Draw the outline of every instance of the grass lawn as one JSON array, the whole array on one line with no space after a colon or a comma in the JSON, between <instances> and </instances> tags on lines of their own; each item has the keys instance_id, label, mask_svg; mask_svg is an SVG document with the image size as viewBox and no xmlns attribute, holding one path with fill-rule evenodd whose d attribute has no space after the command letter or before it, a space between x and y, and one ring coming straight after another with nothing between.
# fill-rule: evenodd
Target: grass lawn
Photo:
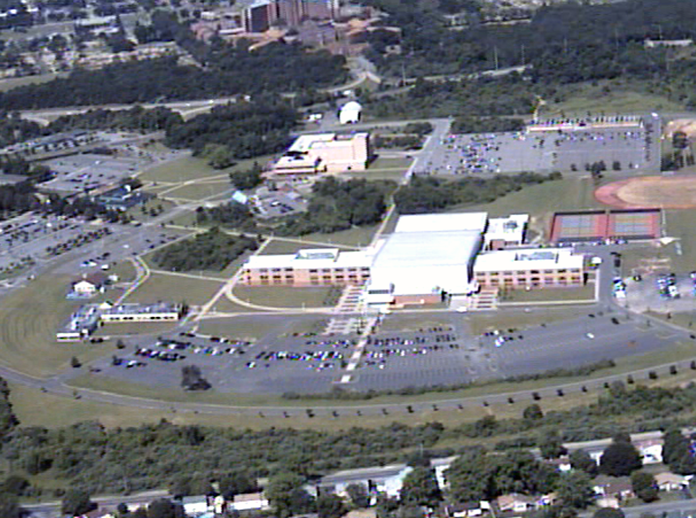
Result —
<instances>
[{"instance_id":1,"label":"grass lawn","mask_svg":"<svg viewBox=\"0 0 696 518\"><path fill-rule=\"evenodd\" d=\"M152 218L149 213L152 208L158 212L165 212L171 210L175 205L170 201L159 199L152 199L141 205L132 207L127 210L127 213L135 219L133 220L144 222ZM161 207L162 211L159 210Z\"/></svg>"},{"instance_id":2,"label":"grass lawn","mask_svg":"<svg viewBox=\"0 0 696 518\"><path fill-rule=\"evenodd\" d=\"M526 186L521 190L502 197L491 203L485 204L458 206L450 208L448 212L477 211L487 211L490 216L506 216L512 213L529 213L531 217L530 227L537 232L541 232L546 235L549 230L553 212L584 209L608 208L595 200L594 195L595 186L590 178L583 178L573 177L531 186Z\"/></svg>"},{"instance_id":3,"label":"grass lawn","mask_svg":"<svg viewBox=\"0 0 696 518\"><path fill-rule=\"evenodd\" d=\"M582 287L568 288L539 289L537 290L510 290L505 292L501 297L501 302L526 302L528 303L541 302L572 301L581 300L594 300L595 292L595 285L592 283Z\"/></svg>"},{"instance_id":4,"label":"grass lawn","mask_svg":"<svg viewBox=\"0 0 696 518\"><path fill-rule=\"evenodd\" d=\"M239 170L246 170L251 168L255 161L263 165L273 158L271 155L267 155L247 160L242 160L233 166L225 169L215 169L208 165L207 160L194 157L185 157L163 164L153 167L143 172L139 177L143 181L183 182L189 180L197 180L203 178L214 176L218 176L225 177L231 172Z\"/></svg>"},{"instance_id":5,"label":"grass lawn","mask_svg":"<svg viewBox=\"0 0 696 518\"><path fill-rule=\"evenodd\" d=\"M55 333L59 327L72 312L80 306L80 302L69 301L65 299L65 294L71 278L63 276L53 276L49 274L40 277L24 288L10 294L0 302L0 361L12 368L37 377L45 377L68 365L72 356L77 356L84 362L109 354L115 349L111 343L93 344L79 342L59 343L55 342Z\"/></svg>"},{"instance_id":6,"label":"grass lawn","mask_svg":"<svg viewBox=\"0 0 696 518\"><path fill-rule=\"evenodd\" d=\"M559 116L559 114L585 116L588 111L595 115L604 112L608 115L619 113L634 113L658 111L675 112L683 111L684 107L678 103L673 102L662 96L634 91L621 86L611 85L606 82L600 82L596 87L588 83L579 85L574 92L568 95L565 100L558 103L546 99L547 105L542 108L541 115L545 117Z\"/></svg>"},{"instance_id":7,"label":"grass lawn","mask_svg":"<svg viewBox=\"0 0 696 518\"><path fill-rule=\"evenodd\" d=\"M23 86L33 84L37 84L49 82L58 77L59 77L59 74L43 74L41 75L37 75L22 77L4 79L0 81L0 92L4 92L20 86Z\"/></svg>"},{"instance_id":8,"label":"grass lawn","mask_svg":"<svg viewBox=\"0 0 696 518\"><path fill-rule=\"evenodd\" d=\"M227 318L214 318L201 320L199 326L199 332L216 336L223 336L235 339L260 340L267 336L289 335L293 333L320 333L325 327L328 319L318 315L316 318L310 319L304 318L299 320L283 319L266 320L252 319L247 319L243 317Z\"/></svg>"},{"instance_id":9,"label":"grass lawn","mask_svg":"<svg viewBox=\"0 0 696 518\"><path fill-rule=\"evenodd\" d=\"M113 274L118 276L119 280L118 282L130 282L134 280L136 276L136 271L134 265L129 261L119 261L119 262L111 264L108 272L110 275Z\"/></svg>"},{"instance_id":10,"label":"grass lawn","mask_svg":"<svg viewBox=\"0 0 696 518\"><path fill-rule=\"evenodd\" d=\"M501 309L495 312L478 313L476 314L472 313L465 317L468 320L472 333L479 334L497 329L502 329L513 328L522 329L547 323L555 322L569 319L577 317L579 311L583 311L576 308L566 307L561 307L555 308L550 307L546 308L536 308L529 311Z\"/></svg>"},{"instance_id":11,"label":"grass lawn","mask_svg":"<svg viewBox=\"0 0 696 518\"><path fill-rule=\"evenodd\" d=\"M665 210L666 230L666 235L678 239L678 241L664 246L647 245L643 247L626 250L623 254L623 271L627 276L635 268L644 269L648 264L661 265L663 272L685 272L696 270L696 227L693 223L696 216L696 210Z\"/></svg>"},{"instance_id":12,"label":"grass lawn","mask_svg":"<svg viewBox=\"0 0 696 518\"><path fill-rule=\"evenodd\" d=\"M233 187L227 179L222 181L214 183L201 183L185 185L170 191L163 195L163 197L181 199L191 201L198 201L206 199L210 201L214 199L228 199L230 198ZM223 191L231 191L226 193Z\"/></svg>"},{"instance_id":13,"label":"grass lawn","mask_svg":"<svg viewBox=\"0 0 696 518\"><path fill-rule=\"evenodd\" d=\"M325 234L319 233L300 236L297 238L303 240L324 243L330 246L332 244L340 244L348 246L361 247L367 246L371 241L372 237L377 229L378 225L373 226L357 227L348 230Z\"/></svg>"},{"instance_id":14,"label":"grass lawn","mask_svg":"<svg viewBox=\"0 0 696 518\"><path fill-rule=\"evenodd\" d=\"M127 298L126 302L154 303L160 301L181 302L185 300L189 305L201 305L211 299L222 283L205 279L197 279L185 277L172 276L156 273L152 273L147 281L138 288Z\"/></svg>"},{"instance_id":15,"label":"grass lawn","mask_svg":"<svg viewBox=\"0 0 696 518\"><path fill-rule=\"evenodd\" d=\"M194 180L217 175L224 174L227 170L216 170L209 166L205 160L193 157L184 157L166 163L155 166L144 171L139 177L143 181L152 181L183 182L189 180Z\"/></svg>"},{"instance_id":16,"label":"grass lawn","mask_svg":"<svg viewBox=\"0 0 696 518\"><path fill-rule=\"evenodd\" d=\"M277 239L272 239L270 243L261 251L260 255L287 254L292 254L303 248L308 248L309 245L295 242L285 241Z\"/></svg>"},{"instance_id":17,"label":"grass lawn","mask_svg":"<svg viewBox=\"0 0 696 518\"><path fill-rule=\"evenodd\" d=\"M379 157L369 164L368 171L372 169L390 169L399 168L405 170L412 164L412 159L404 157L384 158Z\"/></svg>"},{"instance_id":18,"label":"grass lawn","mask_svg":"<svg viewBox=\"0 0 696 518\"><path fill-rule=\"evenodd\" d=\"M238 285L233 290L234 294L242 300L255 304L264 306L290 308L315 307L327 307L325 302L331 294L332 288L328 286L300 288L284 286L244 286Z\"/></svg>"},{"instance_id":19,"label":"grass lawn","mask_svg":"<svg viewBox=\"0 0 696 518\"><path fill-rule=\"evenodd\" d=\"M359 172L347 172L340 175L341 178L347 178L373 180L390 180L396 182L401 181L408 167L403 168L389 169L371 169L367 171Z\"/></svg>"}]
</instances>

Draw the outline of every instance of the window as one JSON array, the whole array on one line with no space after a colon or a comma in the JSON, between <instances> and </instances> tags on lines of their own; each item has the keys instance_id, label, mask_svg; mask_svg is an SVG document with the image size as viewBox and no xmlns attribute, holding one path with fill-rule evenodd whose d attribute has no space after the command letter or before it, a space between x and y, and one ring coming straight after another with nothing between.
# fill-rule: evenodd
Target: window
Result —
<instances>
[{"instance_id":1,"label":"window","mask_svg":"<svg viewBox=\"0 0 696 518\"><path fill-rule=\"evenodd\" d=\"M310 269L309 272L312 273L318 273L318 270L316 269Z\"/></svg>"},{"instance_id":2,"label":"window","mask_svg":"<svg viewBox=\"0 0 696 518\"><path fill-rule=\"evenodd\" d=\"M280 272L281 270L281 268L273 268L272 271L272 272L276 273L274 272Z\"/></svg>"}]
</instances>

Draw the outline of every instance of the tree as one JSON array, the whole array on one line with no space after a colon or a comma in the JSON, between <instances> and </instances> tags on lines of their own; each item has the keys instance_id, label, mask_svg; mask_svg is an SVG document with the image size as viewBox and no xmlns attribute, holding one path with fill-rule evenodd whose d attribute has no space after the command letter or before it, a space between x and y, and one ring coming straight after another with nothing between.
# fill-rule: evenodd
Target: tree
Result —
<instances>
[{"instance_id":1,"label":"tree","mask_svg":"<svg viewBox=\"0 0 696 518\"><path fill-rule=\"evenodd\" d=\"M571 452L569 456L571 467L576 470L580 470L594 477L598 472L598 465L585 450L579 449Z\"/></svg>"},{"instance_id":2,"label":"tree","mask_svg":"<svg viewBox=\"0 0 696 518\"><path fill-rule=\"evenodd\" d=\"M316 508L319 518L340 518L345 514L347 510L342 499L338 496L334 494L326 494L318 497L316 501Z\"/></svg>"},{"instance_id":3,"label":"tree","mask_svg":"<svg viewBox=\"0 0 696 518\"><path fill-rule=\"evenodd\" d=\"M211 389L211 384L204 378L203 378L199 367L192 365L182 367L182 380L181 384L184 389L189 391L206 390Z\"/></svg>"},{"instance_id":4,"label":"tree","mask_svg":"<svg viewBox=\"0 0 696 518\"><path fill-rule=\"evenodd\" d=\"M302 487L304 483L304 479L298 475L290 472L285 472L276 475L270 478L266 492L267 497L272 505L274 512L278 518L287 518L295 514L300 514L311 511L312 505L312 498Z\"/></svg>"},{"instance_id":5,"label":"tree","mask_svg":"<svg viewBox=\"0 0 696 518\"><path fill-rule=\"evenodd\" d=\"M557 504L564 508L579 509L584 509L593 502L594 494L590 477L585 473L581 471L573 471L568 473L564 473L560 475L556 483L556 490L559 502Z\"/></svg>"},{"instance_id":6,"label":"tree","mask_svg":"<svg viewBox=\"0 0 696 518\"><path fill-rule=\"evenodd\" d=\"M604 450L603 454L600 460L599 471L604 474L612 476L626 476L642 467L642 462L641 457L638 451L631 443L622 441L618 442L614 442Z\"/></svg>"},{"instance_id":7,"label":"tree","mask_svg":"<svg viewBox=\"0 0 696 518\"><path fill-rule=\"evenodd\" d=\"M352 504L357 508L365 508L369 506L369 499L366 487L361 484L354 483L350 484L346 487L346 492L348 495Z\"/></svg>"},{"instance_id":8,"label":"tree","mask_svg":"<svg viewBox=\"0 0 696 518\"><path fill-rule=\"evenodd\" d=\"M68 489L62 499L61 510L63 514L67 514L74 516L84 514L92 510L95 506L91 500L89 494L83 490L73 489Z\"/></svg>"},{"instance_id":9,"label":"tree","mask_svg":"<svg viewBox=\"0 0 696 518\"><path fill-rule=\"evenodd\" d=\"M529 420L538 420L544 417L543 411L539 405L535 403L526 407L523 412L523 418Z\"/></svg>"},{"instance_id":10,"label":"tree","mask_svg":"<svg viewBox=\"0 0 696 518\"><path fill-rule=\"evenodd\" d=\"M183 507L181 504L177 504L167 499L162 498L154 501L147 507L147 518L187 518Z\"/></svg>"},{"instance_id":11,"label":"tree","mask_svg":"<svg viewBox=\"0 0 696 518\"><path fill-rule=\"evenodd\" d=\"M400 499L402 503L407 505L426 506L433 508L437 506L442 497L433 469L419 466L414 468L404 479L402 488L400 494Z\"/></svg>"},{"instance_id":12,"label":"tree","mask_svg":"<svg viewBox=\"0 0 696 518\"><path fill-rule=\"evenodd\" d=\"M2 492L6 493L10 495L19 496L23 496L26 490L30 487L30 483L24 478L20 476L16 475L10 475L4 482L2 485Z\"/></svg>"},{"instance_id":13,"label":"tree","mask_svg":"<svg viewBox=\"0 0 696 518\"><path fill-rule=\"evenodd\" d=\"M619 509L608 507L604 508L600 508L593 514L593 518L625 518L624 512Z\"/></svg>"},{"instance_id":14,"label":"tree","mask_svg":"<svg viewBox=\"0 0 696 518\"><path fill-rule=\"evenodd\" d=\"M652 502L658 499L658 488L654 476L649 473L638 471L631 473L631 478L632 488L635 494L642 500L647 503Z\"/></svg>"},{"instance_id":15,"label":"tree","mask_svg":"<svg viewBox=\"0 0 696 518\"><path fill-rule=\"evenodd\" d=\"M23 512L21 508L14 497L0 494L0 515L4 518L20 518L28 513Z\"/></svg>"},{"instance_id":16,"label":"tree","mask_svg":"<svg viewBox=\"0 0 696 518\"><path fill-rule=\"evenodd\" d=\"M696 459L691 448L690 441L683 435L679 429L672 429L665 432L663 439L663 449L662 454L664 463L670 466L671 470L675 473L683 475L696 474Z\"/></svg>"},{"instance_id":17,"label":"tree","mask_svg":"<svg viewBox=\"0 0 696 518\"><path fill-rule=\"evenodd\" d=\"M567 450L563 444L562 439L558 430L550 430L543 434L540 439L540 450L542 458L547 459L554 459L566 454Z\"/></svg>"},{"instance_id":18,"label":"tree","mask_svg":"<svg viewBox=\"0 0 696 518\"><path fill-rule=\"evenodd\" d=\"M71 359L70 363L72 368L77 368L81 367L81 363L77 357L75 356L74 355Z\"/></svg>"}]
</instances>

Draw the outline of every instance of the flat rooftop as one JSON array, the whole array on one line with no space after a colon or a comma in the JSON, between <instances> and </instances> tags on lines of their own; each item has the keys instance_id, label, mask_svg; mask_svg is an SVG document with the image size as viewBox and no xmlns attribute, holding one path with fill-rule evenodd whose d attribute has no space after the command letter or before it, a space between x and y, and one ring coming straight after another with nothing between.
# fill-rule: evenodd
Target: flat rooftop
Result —
<instances>
[{"instance_id":1,"label":"flat rooftop","mask_svg":"<svg viewBox=\"0 0 696 518\"><path fill-rule=\"evenodd\" d=\"M488 216L486 212L468 212L469 213L403 215L399 217L394 233L426 232L449 231L470 231L482 233L485 229Z\"/></svg>"},{"instance_id":2,"label":"flat rooftop","mask_svg":"<svg viewBox=\"0 0 696 518\"><path fill-rule=\"evenodd\" d=\"M150 304L126 303L104 310L103 314L107 315L130 314L148 314L170 312L175 312L179 310L176 304L162 302L160 303Z\"/></svg>"},{"instance_id":3,"label":"flat rooftop","mask_svg":"<svg viewBox=\"0 0 696 518\"><path fill-rule=\"evenodd\" d=\"M517 271L538 270L579 269L583 267L585 257L581 254L574 254L572 250L567 248L542 249L508 250L495 251L479 254L474 264L474 272L481 272Z\"/></svg>"},{"instance_id":4,"label":"flat rooftop","mask_svg":"<svg viewBox=\"0 0 696 518\"><path fill-rule=\"evenodd\" d=\"M513 214L507 217L493 218L488 219L488 226L485 235L485 240L487 243L494 240L517 241L522 241L525 229L529 219L529 214Z\"/></svg>"},{"instance_id":5,"label":"flat rooftop","mask_svg":"<svg viewBox=\"0 0 696 518\"><path fill-rule=\"evenodd\" d=\"M369 267L372 263L372 254L370 250L364 251L344 251L334 248L325 249L303 249L294 254L254 255L247 260L243 267L249 269L296 268L300 269L315 268L334 268Z\"/></svg>"}]
</instances>

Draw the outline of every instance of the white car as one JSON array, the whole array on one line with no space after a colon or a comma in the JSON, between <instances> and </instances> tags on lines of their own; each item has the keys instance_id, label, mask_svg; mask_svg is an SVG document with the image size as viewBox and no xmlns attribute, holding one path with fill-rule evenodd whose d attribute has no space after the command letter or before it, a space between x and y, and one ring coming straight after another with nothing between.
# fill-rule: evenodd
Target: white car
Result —
<instances>
[{"instance_id":1,"label":"white car","mask_svg":"<svg viewBox=\"0 0 696 518\"><path fill-rule=\"evenodd\" d=\"M595 337L596 336L592 333L588 332L585 336L589 339L594 339Z\"/></svg>"}]
</instances>

